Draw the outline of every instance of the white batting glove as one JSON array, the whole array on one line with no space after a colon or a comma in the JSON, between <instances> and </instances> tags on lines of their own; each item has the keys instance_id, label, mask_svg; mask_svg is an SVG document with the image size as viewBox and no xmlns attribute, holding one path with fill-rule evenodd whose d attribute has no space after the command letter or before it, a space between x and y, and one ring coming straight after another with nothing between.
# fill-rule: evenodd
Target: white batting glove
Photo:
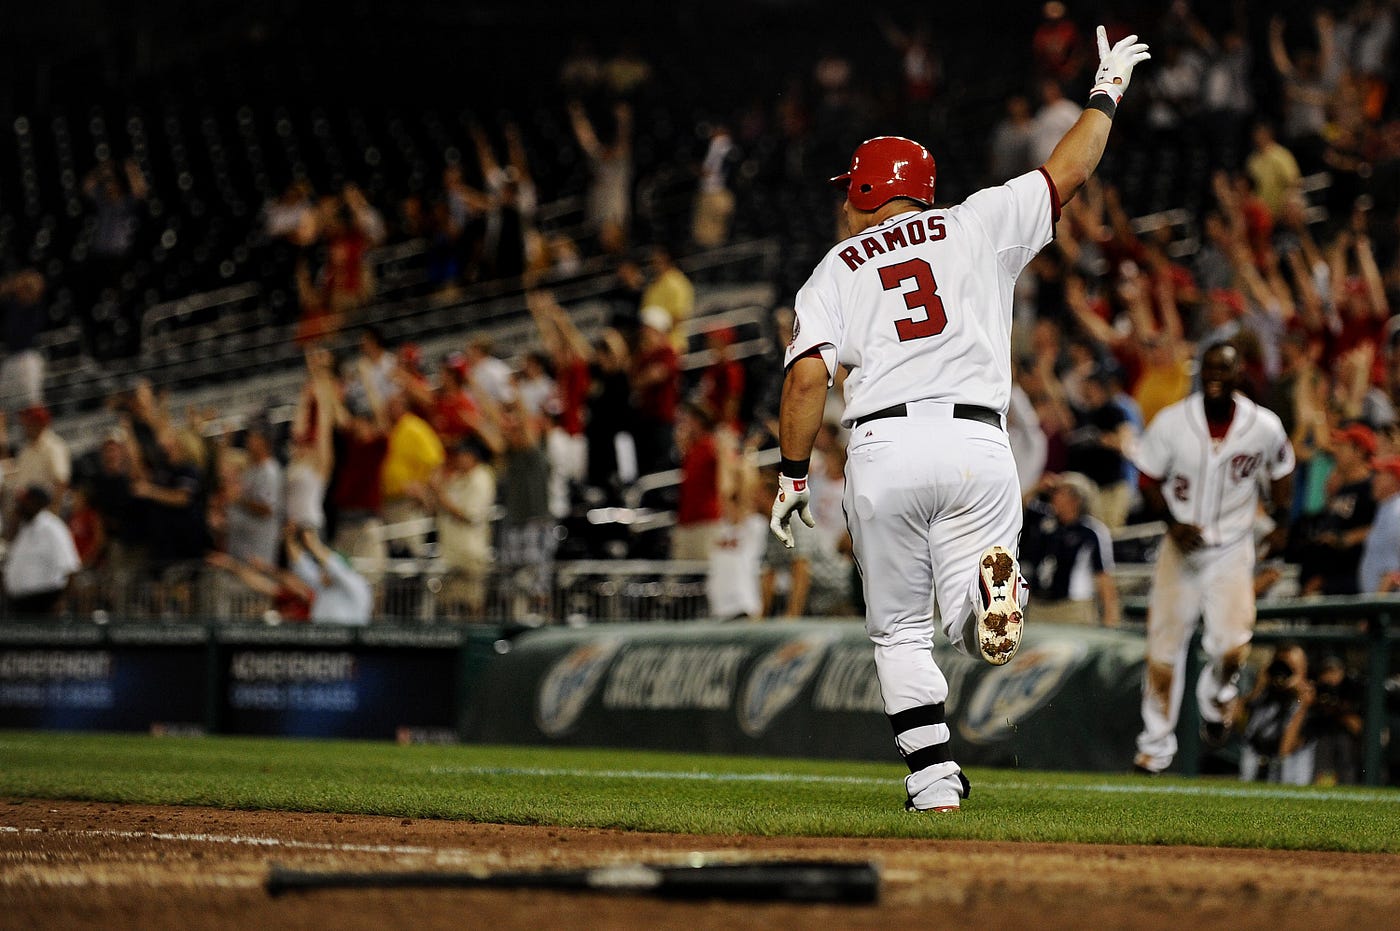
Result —
<instances>
[{"instance_id":1,"label":"white batting glove","mask_svg":"<svg viewBox=\"0 0 1400 931\"><path fill-rule=\"evenodd\" d=\"M770 529L787 548L793 548L795 543L793 533L790 525L792 513L797 511L803 522L810 528L815 528L815 521L811 514L809 506L810 494L807 478L792 479L780 473L778 492L771 510Z\"/></svg>"},{"instance_id":2,"label":"white batting glove","mask_svg":"<svg viewBox=\"0 0 1400 931\"><path fill-rule=\"evenodd\" d=\"M1099 93L1107 94L1116 106L1121 100L1128 87L1134 66L1150 58L1147 44L1138 42L1138 35L1130 35L1109 48L1105 29L1101 24L1097 29L1097 40L1100 62L1090 96Z\"/></svg>"}]
</instances>

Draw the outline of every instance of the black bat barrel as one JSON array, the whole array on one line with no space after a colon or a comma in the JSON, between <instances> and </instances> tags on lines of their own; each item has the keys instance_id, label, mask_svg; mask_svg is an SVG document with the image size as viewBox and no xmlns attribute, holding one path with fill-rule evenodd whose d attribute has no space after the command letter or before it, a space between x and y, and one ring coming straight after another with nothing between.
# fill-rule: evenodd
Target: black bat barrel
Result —
<instances>
[{"instance_id":1,"label":"black bat barrel","mask_svg":"<svg viewBox=\"0 0 1400 931\"><path fill-rule=\"evenodd\" d=\"M695 866L663 866L633 865L586 869L477 873L424 871L315 872L272 866L265 886L273 897L293 891L339 888L529 888L638 894L677 900L705 900L813 902L860 904L877 901L880 877L876 864L815 861L779 861L742 864L703 863Z\"/></svg>"}]
</instances>

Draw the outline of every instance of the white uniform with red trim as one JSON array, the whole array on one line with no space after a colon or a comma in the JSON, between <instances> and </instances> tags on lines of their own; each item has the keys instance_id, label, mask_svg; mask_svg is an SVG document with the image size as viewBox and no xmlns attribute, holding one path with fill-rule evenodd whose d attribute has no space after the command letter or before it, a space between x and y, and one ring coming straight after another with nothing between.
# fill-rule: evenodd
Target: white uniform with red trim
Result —
<instances>
[{"instance_id":1,"label":"white uniform with red trim","mask_svg":"<svg viewBox=\"0 0 1400 931\"><path fill-rule=\"evenodd\" d=\"M1204 621L1203 646L1210 660L1197 683L1197 697L1204 720L1220 721L1224 706L1235 697L1235 683L1219 681L1221 658L1251 641L1255 618L1253 530L1261 500L1268 502L1271 483L1293 472L1295 452L1277 415L1236 393L1234 414L1223 439L1211 438L1201 393L1197 393L1160 411L1144 434L1132 460L1143 474L1158 481L1173 519L1200 527L1205 546L1186 556L1168 540L1163 543L1156 563L1149 602L1147 657L1150 671L1144 682L1142 709L1144 728L1137 741L1139 765L1156 772L1168 767L1177 751L1176 728L1184 686L1186 650L1198 618ZM1151 688L1151 666L1172 670L1170 688Z\"/></svg>"},{"instance_id":2,"label":"white uniform with red trim","mask_svg":"<svg viewBox=\"0 0 1400 931\"><path fill-rule=\"evenodd\" d=\"M899 215L832 248L796 296L796 323L785 363L819 349L830 373L840 364L852 367L844 387L846 405L843 425L891 405L923 399L980 405L1005 413L1011 395L1010 340L1013 287L1023 267L1050 241L1060 208L1047 174L1039 169L973 195L958 206Z\"/></svg>"},{"instance_id":3,"label":"white uniform with red trim","mask_svg":"<svg viewBox=\"0 0 1400 931\"><path fill-rule=\"evenodd\" d=\"M934 600L945 632L959 650L978 656L973 615L981 554L994 543L1016 552L1022 513L1016 468L1003 423L1011 388L1010 360L1013 286L1022 269L1052 238L1060 203L1048 174L1040 169L975 194L958 206L900 214L833 247L795 298L796 323L786 362L819 352L832 376L838 365L848 366L843 424L851 428L843 503L863 581L870 633L886 712L892 716L913 708L922 717L896 725L897 740L912 772L905 784L917 808L957 787L961 769L951 757L948 728L941 715L949 684L931 657ZM955 416L954 405L977 405L1001 425ZM861 421L864 417L902 403L908 414Z\"/></svg>"}]
</instances>

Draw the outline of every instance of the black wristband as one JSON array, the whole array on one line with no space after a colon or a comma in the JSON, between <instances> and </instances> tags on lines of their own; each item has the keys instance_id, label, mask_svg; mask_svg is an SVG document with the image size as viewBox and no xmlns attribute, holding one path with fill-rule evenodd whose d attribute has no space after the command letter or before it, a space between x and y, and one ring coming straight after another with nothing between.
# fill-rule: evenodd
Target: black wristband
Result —
<instances>
[{"instance_id":1,"label":"black wristband","mask_svg":"<svg viewBox=\"0 0 1400 931\"><path fill-rule=\"evenodd\" d=\"M791 479L799 479L804 478L808 475L810 459L794 460L783 457L780 462L780 470L781 474Z\"/></svg>"},{"instance_id":2,"label":"black wristband","mask_svg":"<svg viewBox=\"0 0 1400 931\"><path fill-rule=\"evenodd\" d=\"M1271 513L1271 518L1277 527L1286 530L1290 528L1292 515L1290 505L1284 505L1274 509Z\"/></svg>"},{"instance_id":3,"label":"black wristband","mask_svg":"<svg viewBox=\"0 0 1400 931\"><path fill-rule=\"evenodd\" d=\"M1115 117L1117 105L1109 95L1105 93L1096 93L1091 95L1086 105L1086 109L1096 109L1103 113L1111 119Z\"/></svg>"}]
</instances>

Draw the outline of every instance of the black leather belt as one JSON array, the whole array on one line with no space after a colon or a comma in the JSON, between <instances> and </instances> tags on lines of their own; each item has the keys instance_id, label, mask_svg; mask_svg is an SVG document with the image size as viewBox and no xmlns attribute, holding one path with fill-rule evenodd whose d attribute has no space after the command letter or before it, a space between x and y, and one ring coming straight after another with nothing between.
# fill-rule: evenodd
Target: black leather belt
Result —
<instances>
[{"instance_id":1,"label":"black leather belt","mask_svg":"<svg viewBox=\"0 0 1400 931\"><path fill-rule=\"evenodd\" d=\"M956 419L973 420L1002 430L1001 418L998 412L984 406L969 404L954 404L952 416ZM901 403L869 414L856 420L853 427L858 427L868 422L880 419L908 416L907 404Z\"/></svg>"}]
</instances>

